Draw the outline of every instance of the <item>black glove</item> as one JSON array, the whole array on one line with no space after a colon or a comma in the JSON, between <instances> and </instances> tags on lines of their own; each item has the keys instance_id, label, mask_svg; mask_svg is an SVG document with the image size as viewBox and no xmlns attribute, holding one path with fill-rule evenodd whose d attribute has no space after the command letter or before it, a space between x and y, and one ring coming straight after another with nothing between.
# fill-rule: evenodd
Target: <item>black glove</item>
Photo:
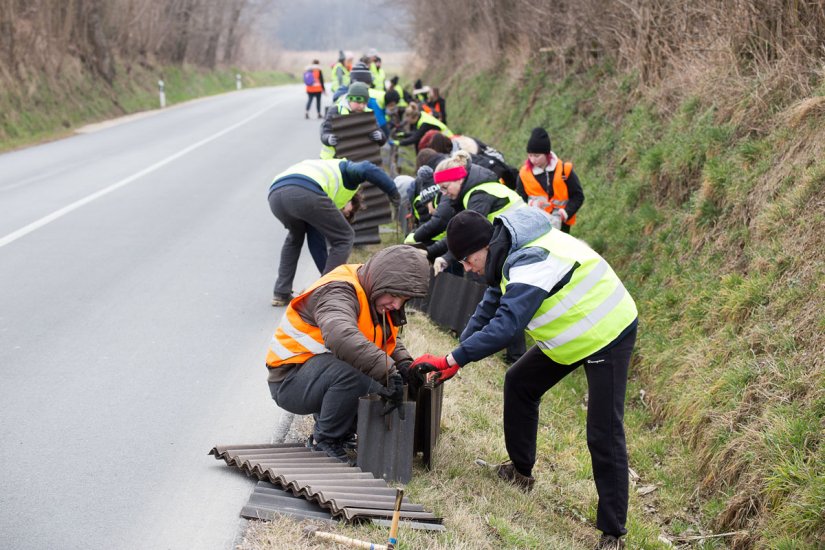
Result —
<instances>
[{"instance_id":1,"label":"black glove","mask_svg":"<svg viewBox=\"0 0 825 550\"><path fill-rule=\"evenodd\" d=\"M427 363L423 363L413 366L413 360L409 359L396 363L396 368L401 375L405 383L411 387L417 389L424 385L427 381L427 373L437 371L437 368Z\"/></svg>"},{"instance_id":2,"label":"black glove","mask_svg":"<svg viewBox=\"0 0 825 550\"><path fill-rule=\"evenodd\" d=\"M333 147L337 145L338 141L337 135L331 134L327 136L327 140L328 144Z\"/></svg>"},{"instance_id":3,"label":"black glove","mask_svg":"<svg viewBox=\"0 0 825 550\"><path fill-rule=\"evenodd\" d=\"M378 129L375 130L371 132L370 131L369 138L370 140L376 142L380 142L384 140L384 135L382 131Z\"/></svg>"},{"instance_id":4,"label":"black glove","mask_svg":"<svg viewBox=\"0 0 825 550\"><path fill-rule=\"evenodd\" d=\"M386 388L382 388L377 392L385 401L384 407L382 412L382 416L386 416L395 410L398 410L400 420L405 420L405 413L403 405L403 391L404 382L400 373L396 372L389 376L388 384Z\"/></svg>"}]
</instances>

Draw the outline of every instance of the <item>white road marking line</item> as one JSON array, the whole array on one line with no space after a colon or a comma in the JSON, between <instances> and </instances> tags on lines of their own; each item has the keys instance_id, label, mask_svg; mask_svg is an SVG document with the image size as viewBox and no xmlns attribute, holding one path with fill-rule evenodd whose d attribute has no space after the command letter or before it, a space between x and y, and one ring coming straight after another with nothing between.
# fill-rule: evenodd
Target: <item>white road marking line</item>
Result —
<instances>
[{"instance_id":1,"label":"white road marking line","mask_svg":"<svg viewBox=\"0 0 825 550\"><path fill-rule=\"evenodd\" d=\"M13 242L91 202L131 183L212 141L248 123L280 103L279 101L228 127L144 169L109 186L68 205L5 236L0 239L0 248Z\"/></svg>"}]
</instances>

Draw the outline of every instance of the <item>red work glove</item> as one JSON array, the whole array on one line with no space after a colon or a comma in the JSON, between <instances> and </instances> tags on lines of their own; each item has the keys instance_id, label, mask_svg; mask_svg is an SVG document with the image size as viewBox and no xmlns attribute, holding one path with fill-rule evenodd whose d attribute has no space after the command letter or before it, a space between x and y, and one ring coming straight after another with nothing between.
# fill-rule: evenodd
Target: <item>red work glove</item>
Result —
<instances>
[{"instance_id":1,"label":"red work glove","mask_svg":"<svg viewBox=\"0 0 825 550\"><path fill-rule=\"evenodd\" d=\"M423 372L431 372L435 371L433 378L436 386L441 384L454 376L460 368L458 364L451 366L448 364L446 356L439 357L429 354L424 354L417 359L412 365L418 368Z\"/></svg>"}]
</instances>

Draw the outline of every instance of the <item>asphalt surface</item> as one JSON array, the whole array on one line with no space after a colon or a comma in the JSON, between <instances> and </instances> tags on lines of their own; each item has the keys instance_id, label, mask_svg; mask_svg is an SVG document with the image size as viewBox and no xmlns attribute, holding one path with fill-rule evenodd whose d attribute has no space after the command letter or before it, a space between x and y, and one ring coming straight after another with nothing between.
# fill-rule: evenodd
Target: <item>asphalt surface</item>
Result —
<instances>
[{"instance_id":1,"label":"asphalt surface","mask_svg":"<svg viewBox=\"0 0 825 550\"><path fill-rule=\"evenodd\" d=\"M318 119L303 120L305 95L301 86L240 91L185 104L52 143L0 155L0 441L5 455L0 468L0 547L20 549L119 548L230 549L244 524L238 515L255 482L206 454L215 444L268 443L280 413L268 395L264 359L269 339L283 310L269 304L285 230L269 212L266 192L273 176L294 162L318 156ZM305 249L294 286L298 291L319 276Z\"/></svg>"}]
</instances>

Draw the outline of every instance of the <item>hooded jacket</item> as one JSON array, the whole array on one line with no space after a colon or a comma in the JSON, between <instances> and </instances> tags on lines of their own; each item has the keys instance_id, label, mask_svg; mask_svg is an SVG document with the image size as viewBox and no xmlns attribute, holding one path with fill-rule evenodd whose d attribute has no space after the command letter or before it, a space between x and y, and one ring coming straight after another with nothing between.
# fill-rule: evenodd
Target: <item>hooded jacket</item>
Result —
<instances>
[{"instance_id":1,"label":"hooded jacket","mask_svg":"<svg viewBox=\"0 0 825 550\"><path fill-rule=\"evenodd\" d=\"M488 356L507 346L518 333L526 328L546 299L562 289L571 279L576 268L556 261L549 261L549 251L537 246L524 246L553 230L549 215L537 208L520 208L497 217L493 223L493 234L490 241L485 270L485 276L488 286L482 299L460 337L460 345L452 353L459 366ZM604 342L604 350L618 341L638 323L635 319L611 342ZM502 276L508 281L505 293L501 289ZM541 285L535 275L537 269L542 273Z\"/></svg>"},{"instance_id":2,"label":"hooded jacket","mask_svg":"<svg viewBox=\"0 0 825 550\"><path fill-rule=\"evenodd\" d=\"M302 320L320 329L326 348L335 356L382 384L386 384L388 374L395 372L397 362L411 359L410 354L398 339L391 357L365 337L357 325L360 308L355 288L347 282L332 281L315 289L297 311ZM379 251L357 270L358 280L369 299L372 319L375 326L380 326L384 321L374 308L375 299L384 292L410 298L426 296L429 286L430 267L423 255L406 245L395 245ZM269 369L269 382L281 382L294 366L285 365ZM398 327L407 323L404 308L387 314L392 317L393 324Z\"/></svg>"}]
</instances>

